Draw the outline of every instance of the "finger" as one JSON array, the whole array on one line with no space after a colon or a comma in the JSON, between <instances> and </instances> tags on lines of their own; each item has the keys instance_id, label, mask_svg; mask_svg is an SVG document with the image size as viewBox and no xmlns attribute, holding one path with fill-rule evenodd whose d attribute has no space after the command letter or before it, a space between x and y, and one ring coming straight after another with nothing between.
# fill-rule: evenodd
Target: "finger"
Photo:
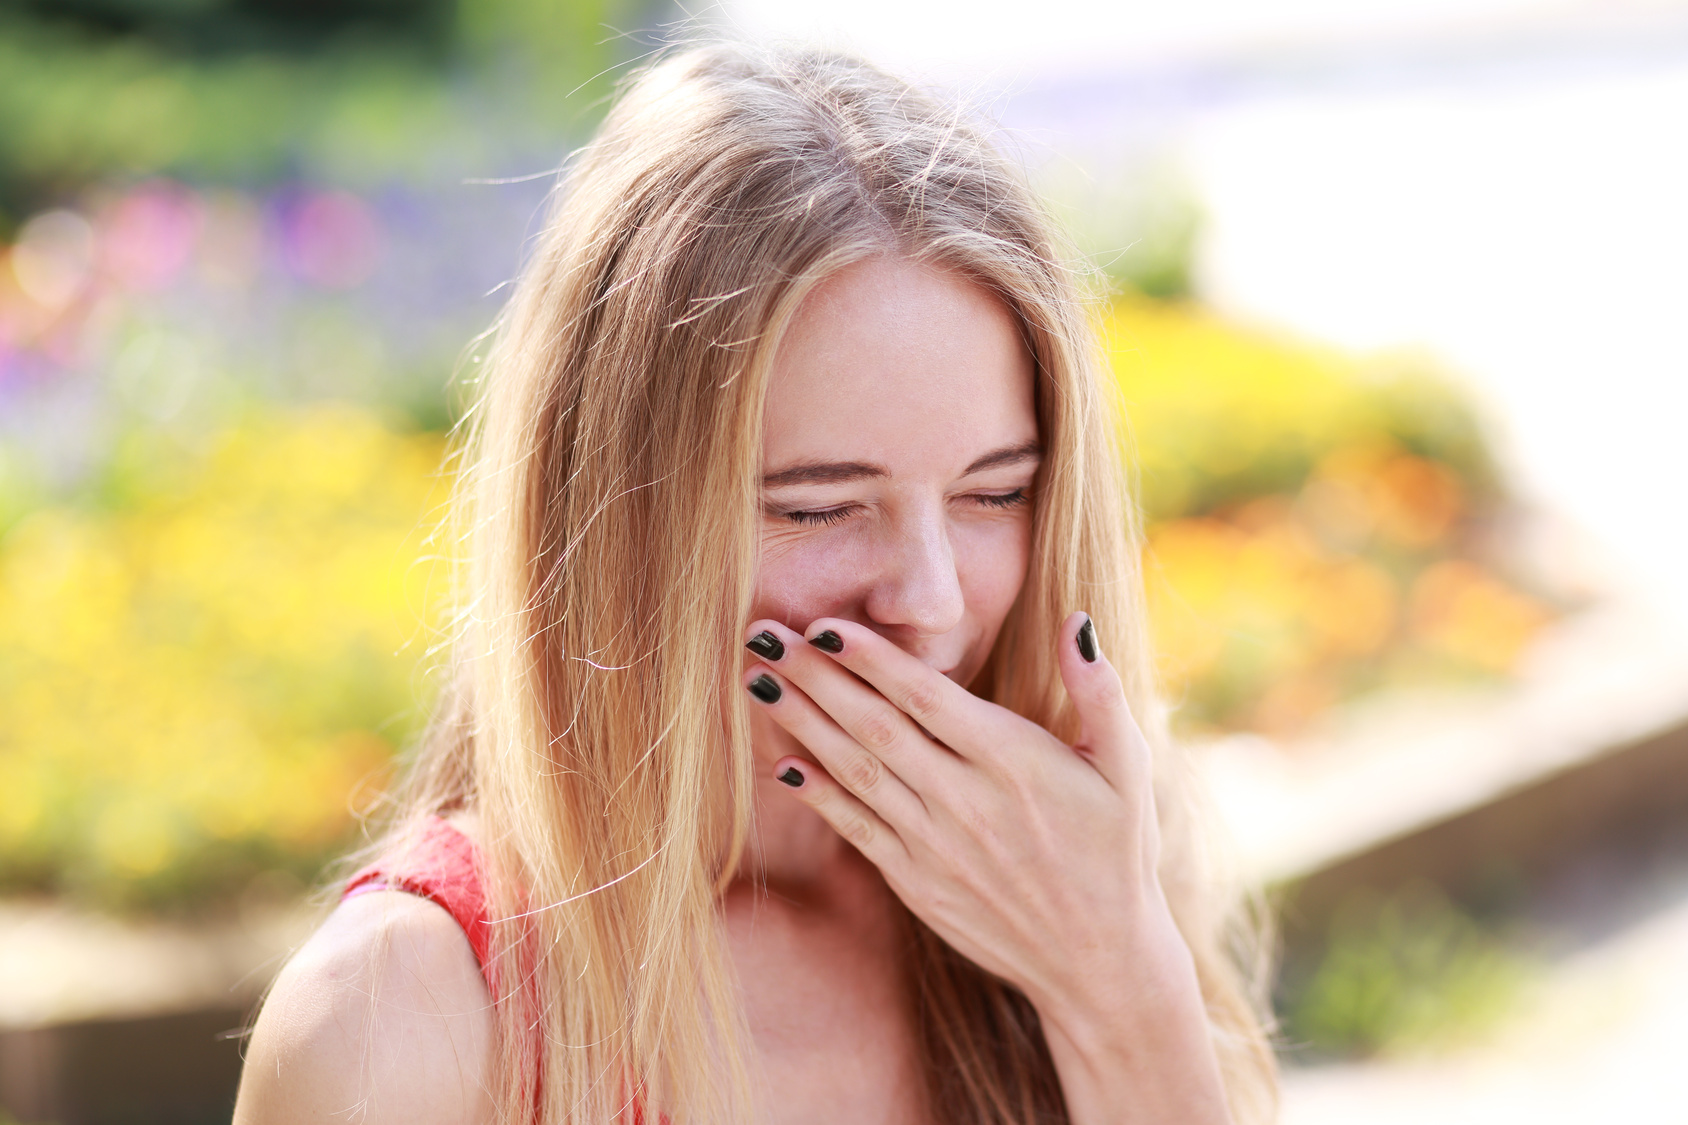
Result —
<instances>
[{"instance_id":1,"label":"finger","mask_svg":"<svg viewBox=\"0 0 1688 1125\"><path fill-rule=\"evenodd\" d=\"M1120 675L1104 654L1093 622L1086 613L1076 612L1067 618L1059 631L1058 662L1061 676L1079 717L1082 731L1074 748L1086 757L1117 792L1125 793L1149 772L1151 750L1132 714Z\"/></svg>"},{"instance_id":2,"label":"finger","mask_svg":"<svg viewBox=\"0 0 1688 1125\"><path fill-rule=\"evenodd\" d=\"M783 655L777 664L780 674L796 684L833 722L892 771L910 789L922 793L948 780L942 768L955 760L952 752L936 744L910 716L851 670L776 621L752 622L753 642L764 636L782 645ZM854 791L852 776L828 764L829 770ZM765 640L758 647L772 648Z\"/></svg>"},{"instance_id":3,"label":"finger","mask_svg":"<svg viewBox=\"0 0 1688 1125\"><path fill-rule=\"evenodd\" d=\"M908 858L907 848L900 836L871 808L859 800L815 763L789 756L779 760L774 767L775 777L792 790L796 799L812 808L843 838L881 869Z\"/></svg>"},{"instance_id":4,"label":"finger","mask_svg":"<svg viewBox=\"0 0 1688 1125\"><path fill-rule=\"evenodd\" d=\"M850 670L924 733L960 754L975 743L980 731L983 709L990 706L944 675L870 629L855 623L832 618L812 622L807 631L810 646L829 654L830 660ZM881 717L871 709L854 721L865 725L870 738ZM860 736L848 714L838 716L846 728ZM817 701L836 715L825 695L817 694Z\"/></svg>"},{"instance_id":5,"label":"finger","mask_svg":"<svg viewBox=\"0 0 1688 1125\"><path fill-rule=\"evenodd\" d=\"M758 663L746 673L744 683L752 698L783 728L811 752L828 773L882 819L900 827L912 826L916 817L925 818L925 804L879 756L853 738L800 689L765 665Z\"/></svg>"}]
</instances>

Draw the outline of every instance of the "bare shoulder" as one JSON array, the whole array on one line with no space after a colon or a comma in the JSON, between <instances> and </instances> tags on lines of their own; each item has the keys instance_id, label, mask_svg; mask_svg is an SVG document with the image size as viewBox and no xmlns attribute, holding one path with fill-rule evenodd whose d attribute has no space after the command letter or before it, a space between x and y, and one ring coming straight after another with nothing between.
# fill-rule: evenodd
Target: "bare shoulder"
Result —
<instances>
[{"instance_id":1,"label":"bare shoulder","mask_svg":"<svg viewBox=\"0 0 1688 1125\"><path fill-rule=\"evenodd\" d=\"M464 933L448 913L427 899L396 892L373 892L343 902L283 970L261 1012L250 1041L234 1117L235 1125L285 1125L318 1121L346 1125L383 1125L388 1122L448 1125L474 1125L492 1120L494 1107L487 1091L494 1035L492 1000Z\"/></svg>"}]
</instances>

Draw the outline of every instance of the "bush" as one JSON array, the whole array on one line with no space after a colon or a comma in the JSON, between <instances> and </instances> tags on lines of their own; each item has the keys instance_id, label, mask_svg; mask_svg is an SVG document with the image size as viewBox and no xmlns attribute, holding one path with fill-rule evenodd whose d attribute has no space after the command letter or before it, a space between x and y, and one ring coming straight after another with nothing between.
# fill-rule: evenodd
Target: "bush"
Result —
<instances>
[{"instance_id":1,"label":"bush","mask_svg":"<svg viewBox=\"0 0 1688 1125\"><path fill-rule=\"evenodd\" d=\"M1107 324L1111 358L1127 413L1148 524L1144 568L1162 678L1186 729L1246 729L1291 735L1339 700L1387 683L1438 677L1494 677L1505 673L1550 614L1547 605L1504 579L1484 548L1495 526L1510 514L1476 418L1457 389L1418 363L1371 362L1232 325L1194 306L1125 301Z\"/></svg>"},{"instance_id":2,"label":"bush","mask_svg":"<svg viewBox=\"0 0 1688 1125\"><path fill-rule=\"evenodd\" d=\"M1514 999L1530 975L1530 961L1498 933L1457 908L1435 886L1421 881L1387 896L1364 890L1349 896L1333 918L1323 954L1312 973L1284 999L1285 1033L1293 1046L1315 1055L1346 1056L1422 1051L1454 1044L1482 1033L1512 1008Z\"/></svg>"},{"instance_id":3,"label":"bush","mask_svg":"<svg viewBox=\"0 0 1688 1125\"><path fill-rule=\"evenodd\" d=\"M133 406L108 415L123 437L99 454L109 467L75 489L51 491L20 445L0 445L0 793L0 887L65 893L112 906L211 902L267 868L309 877L346 843L360 786L373 791L426 708L430 605L446 582L426 530L445 493L440 435L394 428L372 406L287 407L231 392L222 406L178 401L226 383L226 374L184 383L190 352L143 323L103 370L84 377ZM1240 329L1192 306L1131 301L1117 306L1108 330L1143 478L1149 603L1165 679L1185 728L1295 732L1338 699L1406 676L1503 674L1549 611L1502 578L1480 552L1484 528L1506 510L1474 418L1450 386L1411 368L1374 369L1343 355ZM70 379L50 363L58 334L20 335L19 379ZM12 325L48 323L28 288L0 289ZM50 322L88 336L102 321L93 315ZM346 367L343 347L325 351Z\"/></svg>"},{"instance_id":4,"label":"bush","mask_svg":"<svg viewBox=\"0 0 1688 1125\"><path fill-rule=\"evenodd\" d=\"M424 518L442 499L439 436L391 432L365 412L320 407L254 419L225 433L208 454L194 457L138 432L121 445L98 503L47 505L15 524L0 543L0 868L8 888L55 891L115 906L204 900L231 889L264 867L285 866L305 876L345 841L358 788L381 785L392 752L414 730L426 693L416 670L429 640L425 609L441 573L427 558Z\"/></svg>"}]
</instances>

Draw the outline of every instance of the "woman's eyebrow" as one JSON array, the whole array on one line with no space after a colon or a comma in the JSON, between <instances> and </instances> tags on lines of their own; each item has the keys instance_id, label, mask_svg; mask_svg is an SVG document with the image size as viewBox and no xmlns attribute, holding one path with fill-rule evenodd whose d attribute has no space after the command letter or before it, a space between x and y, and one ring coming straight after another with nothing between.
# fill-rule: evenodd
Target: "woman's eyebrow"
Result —
<instances>
[{"instance_id":1,"label":"woman's eyebrow","mask_svg":"<svg viewBox=\"0 0 1688 1125\"><path fill-rule=\"evenodd\" d=\"M825 462L814 461L800 463L764 476L761 480L762 488L778 488L796 485L835 484L889 476L889 471L882 466L861 462ZM998 449L976 459L963 472L963 476L1037 460L1042 456L1041 446L1035 441Z\"/></svg>"},{"instance_id":2,"label":"woman's eyebrow","mask_svg":"<svg viewBox=\"0 0 1688 1125\"><path fill-rule=\"evenodd\" d=\"M776 488L800 484L835 484L870 478L890 476L888 470L881 466L859 462L805 462L764 476L761 481L763 488Z\"/></svg>"},{"instance_id":3,"label":"woman's eyebrow","mask_svg":"<svg viewBox=\"0 0 1688 1125\"><path fill-rule=\"evenodd\" d=\"M962 475L966 476L992 469L1001 468L1041 459L1043 452L1039 443L1034 440L1017 445L1003 448L988 453L977 459L968 466Z\"/></svg>"}]
</instances>

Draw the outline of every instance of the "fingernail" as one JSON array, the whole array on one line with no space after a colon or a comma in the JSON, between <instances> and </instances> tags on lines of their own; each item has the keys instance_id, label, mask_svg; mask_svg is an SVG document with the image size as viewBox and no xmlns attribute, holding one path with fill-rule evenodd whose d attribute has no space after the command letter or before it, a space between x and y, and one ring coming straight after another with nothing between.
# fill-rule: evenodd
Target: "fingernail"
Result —
<instances>
[{"instance_id":1,"label":"fingernail","mask_svg":"<svg viewBox=\"0 0 1688 1125\"><path fill-rule=\"evenodd\" d=\"M777 635L765 630L760 632L746 643L745 647L762 659L776 662L782 659L785 654L785 647Z\"/></svg>"},{"instance_id":2,"label":"fingernail","mask_svg":"<svg viewBox=\"0 0 1688 1125\"><path fill-rule=\"evenodd\" d=\"M804 778L801 772L794 767L789 767L778 776L778 780L788 786L794 788L801 787L804 782Z\"/></svg>"},{"instance_id":3,"label":"fingernail","mask_svg":"<svg viewBox=\"0 0 1688 1125\"><path fill-rule=\"evenodd\" d=\"M1088 663L1094 663L1097 659L1099 654L1093 621L1087 615L1085 621L1077 633L1076 644L1080 655Z\"/></svg>"},{"instance_id":4,"label":"fingernail","mask_svg":"<svg viewBox=\"0 0 1688 1125\"><path fill-rule=\"evenodd\" d=\"M766 674L761 674L748 685L748 690L761 701L767 704L776 703L781 697L782 692L778 683L770 676Z\"/></svg>"},{"instance_id":5,"label":"fingernail","mask_svg":"<svg viewBox=\"0 0 1688 1125\"><path fill-rule=\"evenodd\" d=\"M808 640L809 644L823 651L834 654L841 652L844 645L842 638L834 631L827 630Z\"/></svg>"}]
</instances>

